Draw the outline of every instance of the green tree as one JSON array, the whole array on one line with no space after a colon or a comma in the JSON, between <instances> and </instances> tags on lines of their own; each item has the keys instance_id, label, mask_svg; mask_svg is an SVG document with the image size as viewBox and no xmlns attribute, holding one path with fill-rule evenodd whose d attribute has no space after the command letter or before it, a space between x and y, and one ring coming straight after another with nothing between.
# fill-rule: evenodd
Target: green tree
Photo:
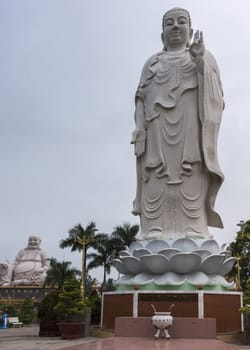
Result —
<instances>
[{"instance_id":1,"label":"green tree","mask_svg":"<svg viewBox=\"0 0 250 350\"><path fill-rule=\"evenodd\" d=\"M33 310L33 303L31 299L28 298L24 300L23 304L22 304L20 309L19 314L20 321L24 323L25 324L30 324L34 318L36 314Z\"/></svg>"},{"instance_id":2,"label":"green tree","mask_svg":"<svg viewBox=\"0 0 250 350\"><path fill-rule=\"evenodd\" d=\"M93 243L93 247L95 250L94 252L87 254L87 259L91 261L88 263L87 268L88 271L95 268L102 267L103 267L103 285L106 286L106 275L110 273L111 269L112 261L111 261L115 254L117 247L116 243L117 245L118 240L105 233L100 233L95 236L95 239Z\"/></svg>"},{"instance_id":3,"label":"green tree","mask_svg":"<svg viewBox=\"0 0 250 350\"><path fill-rule=\"evenodd\" d=\"M86 269L86 254L88 249L93 243L93 239L92 239L94 234L97 230L95 222L90 222L85 228L80 225L81 224L76 225L71 229L68 232L68 238L64 239L60 241L59 247L63 249L66 248L71 248L71 252L78 251L78 252L82 252L84 246L85 251L84 252L84 254L85 259L84 260L84 272ZM83 246L83 241L85 242Z\"/></svg>"},{"instance_id":4,"label":"green tree","mask_svg":"<svg viewBox=\"0 0 250 350\"><path fill-rule=\"evenodd\" d=\"M248 280L247 280L244 292L243 300L243 304L244 306L239 310L242 312L246 314L250 315L250 279Z\"/></svg>"},{"instance_id":5,"label":"green tree","mask_svg":"<svg viewBox=\"0 0 250 350\"><path fill-rule=\"evenodd\" d=\"M91 324L98 324L100 323L101 309L101 298L97 292L98 291L92 290L91 294L89 296L86 301L86 305L91 308Z\"/></svg>"},{"instance_id":6,"label":"green tree","mask_svg":"<svg viewBox=\"0 0 250 350\"><path fill-rule=\"evenodd\" d=\"M86 273L85 280L85 294L87 298L91 295L93 288L93 283L94 279L92 278L90 274Z\"/></svg>"},{"instance_id":7,"label":"green tree","mask_svg":"<svg viewBox=\"0 0 250 350\"><path fill-rule=\"evenodd\" d=\"M63 291L60 292L58 296L58 302L54 309L57 313L58 317L58 319L67 321L71 321L73 316L83 314L85 311L85 305L83 301L82 302L82 297L80 289L80 283L76 279L66 280L63 287Z\"/></svg>"},{"instance_id":8,"label":"green tree","mask_svg":"<svg viewBox=\"0 0 250 350\"><path fill-rule=\"evenodd\" d=\"M48 270L45 282L45 285L52 287L56 287L58 290L62 290L64 284L66 280L69 280L78 276L82 274L81 273L80 271L74 268L70 268L71 263L70 261L66 261L58 262L55 258L51 258L50 262L51 268Z\"/></svg>"},{"instance_id":9,"label":"green tree","mask_svg":"<svg viewBox=\"0 0 250 350\"><path fill-rule=\"evenodd\" d=\"M3 313L7 313L9 317L14 317L18 314L20 307L20 305L5 304L5 305L0 304L0 314Z\"/></svg>"},{"instance_id":10,"label":"green tree","mask_svg":"<svg viewBox=\"0 0 250 350\"><path fill-rule=\"evenodd\" d=\"M59 291L57 290L50 290L40 302L38 305L38 310L37 315L39 320L49 320L49 321L53 320L57 320L57 314L55 310L54 309L55 306L58 302L58 297Z\"/></svg>"},{"instance_id":11,"label":"green tree","mask_svg":"<svg viewBox=\"0 0 250 350\"><path fill-rule=\"evenodd\" d=\"M112 239L116 239L116 247L115 247L118 252L126 248L127 247L129 247L132 242L136 241L135 237L139 230L139 225L132 225L128 223L125 223L121 226L117 226L115 227L113 232L112 233Z\"/></svg>"},{"instance_id":12,"label":"green tree","mask_svg":"<svg viewBox=\"0 0 250 350\"><path fill-rule=\"evenodd\" d=\"M129 223L125 223L121 226L116 226L113 231L111 235L103 233L96 235L92 245L95 251L87 255L87 259L90 260L87 267L88 271L95 268L103 267L103 286L106 286L107 279L106 275L110 273L112 264L112 259L118 256L120 251L126 249L126 247L136 240L135 237L139 229L139 225L130 225Z\"/></svg>"},{"instance_id":13,"label":"green tree","mask_svg":"<svg viewBox=\"0 0 250 350\"><path fill-rule=\"evenodd\" d=\"M244 223L241 230L237 234L236 239L230 243L229 248L233 257L239 258L240 272L236 263L232 270L228 275L229 278L233 278L236 282L237 280L238 271L240 274L240 280L241 288L245 291L247 281L250 277L250 219Z\"/></svg>"}]
</instances>

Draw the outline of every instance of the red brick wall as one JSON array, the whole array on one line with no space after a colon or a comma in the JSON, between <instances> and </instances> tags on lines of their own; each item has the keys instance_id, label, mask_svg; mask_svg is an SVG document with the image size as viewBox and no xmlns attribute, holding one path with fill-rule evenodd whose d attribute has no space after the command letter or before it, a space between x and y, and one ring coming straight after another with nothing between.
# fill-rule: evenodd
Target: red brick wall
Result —
<instances>
[{"instance_id":1,"label":"red brick wall","mask_svg":"<svg viewBox=\"0 0 250 350\"><path fill-rule=\"evenodd\" d=\"M198 317L198 298L197 294L173 294L170 293L166 294L139 294L138 299L138 316L153 316L153 309L151 305L152 304L154 305L157 311L169 311L170 306L174 303L174 308L172 309L172 313L174 317Z\"/></svg>"},{"instance_id":2,"label":"red brick wall","mask_svg":"<svg viewBox=\"0 0 250 350\"><path fill-rule=\"evenodd\" d=\"M138 298L138 317L151 317L153 314L153 309L151 305L153 303L157 311L168 311L172 303L176 306L171 310L174 317L198 317L198 293L168 293L150 294L152 293L139 293ZM238 310L240 307L240 294L228 294L204 293L204 318L216 318L216 332L218 333L241 332L241 315ZM133 317L133 294L125 294L104 294L103 315L103 327L109 329L114 329L115 321L115 317Z\"/></svg>"},{"instance_id":3,"label":"red brick wall","mask_svg":"<svg viewBox=\"0 0 250 350\"><path fill-rule=\"evenodd\" d=\"M115 321L115 317L126 317L133 316L133 295L131 294L112 294L110 295L105 295L104 297L103 312L103 317L102 324L103 328L110 329L114 329Z\"/></svg>"},{"instance_id":4,"label":"red brick wall","mask_svg":"<svg viewBox=\"0 0 250 350\"><path fill-rule=\"evenodd\" d=\"M216 323L217 333L223 333L241 331L241 315L238 310L240 307L240 295L212 294L204 294L204 317L209 317L216 318Z\"/></svg>"}]
</instances>

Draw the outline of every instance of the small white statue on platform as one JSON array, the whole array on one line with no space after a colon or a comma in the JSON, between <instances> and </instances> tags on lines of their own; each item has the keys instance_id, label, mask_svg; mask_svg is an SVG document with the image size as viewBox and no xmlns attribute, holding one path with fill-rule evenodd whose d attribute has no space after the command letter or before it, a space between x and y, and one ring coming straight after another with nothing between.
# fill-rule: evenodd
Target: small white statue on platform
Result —
<instances>
[{"instance_id":1,"label":"small white statue on platform","mask_svg":"<svg viewBox=\"0 0 250 350\"><path fill-rule=\"evenodd\" d=\"M7 261L3 261L5 262L0 262L0 286L7 286L11 284L13 272L13 264L12 264Z\"/></svg>"},{"instance_id":2,"label":"small white statue on platform","mask_svg":"<svg viewBox=\"0 0 250 350\"><path fill-rule=\"evenodd\" d=\"M36 236L30 236L28 240L28 246L25 248L19 251L14 264L13 278L12 285L43 285L47 274L47 272L50 267L50 262L45 251L40 248L41 243L41 239Z\"/></svg>"}]
</instances>

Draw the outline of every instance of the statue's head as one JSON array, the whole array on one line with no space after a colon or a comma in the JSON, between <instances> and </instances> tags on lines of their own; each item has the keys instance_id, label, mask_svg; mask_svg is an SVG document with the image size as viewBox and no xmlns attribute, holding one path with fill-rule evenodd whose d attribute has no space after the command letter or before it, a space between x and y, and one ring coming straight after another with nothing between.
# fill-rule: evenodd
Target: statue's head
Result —
<instances>
[{"instance_id":1,"label":"statue's head","mask_svg":"<svg viewBox=\"0 0 250 350\"><path fill-rule=\"evenodd\" d=\"M193 34L193 31L191 27L191 18L189 12L185 9L176 7L171 9L164 14L162 22L162 34L161 36L164 47L163 50L179 50L183 48L188 47Z\"/></svg>"},{"instance_id":2,"label":"statue's head","mask_svg":"<svg viewBox=\"0 0 250 350\"><path fill-rule=\"evenodd\" d=\"M34 236L30 236L28 239L28 248L33 249L41 248L40 247L41 241L40 237Z\"/></svg>"},{"instance_id":3,"label":"statue's head","mask_svg":"<svg viewBox=\"0 0 250 350\"><path fill-rule=\"evenodd\" d=\"M0 264L0 275L6 275L8 272L9 264L7 262L3 262L1 263Z\"/></svg>"}]
</instances>

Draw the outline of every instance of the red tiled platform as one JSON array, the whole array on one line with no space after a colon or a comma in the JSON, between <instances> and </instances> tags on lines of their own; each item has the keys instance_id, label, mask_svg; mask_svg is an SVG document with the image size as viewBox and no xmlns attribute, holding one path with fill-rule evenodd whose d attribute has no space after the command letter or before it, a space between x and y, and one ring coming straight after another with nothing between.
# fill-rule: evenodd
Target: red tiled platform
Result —
<instances>
[{"instance_id":1,"label":"red tiled platform","mask_svg":"<svg viewBox=\"0 0 250 350\"><path fill-rule=\"evenodd\" d=\"M61 348L63 350L153 350L151 349L158 350L197 350L238 350L239 348L233 345L224 343L220 341L212 339L171 339L168 341L164 339L154 340L156 339L142 338L130 338L114 337L116 338L101 339L88 341L81 344L69 347Z\"/></svg>"},{"instance_id":2,"label":"red tiled platform","mask_svg":"<svg viewBox=\"0 0 250 350\"><path fill-rule=\"evenodd\" d=\"M192 339L197 338L216 339L216 320L212 318L207 318L201 319L188 317L186 318L174 317L173 325L170 327L169 332L172 338L190 338ZM152 317L139 317L135 318L131 317L117 317L115 320L115 336L122 337L151 337L155 334L156 330L152 323Z\"/></svg>"}]
</instances>

